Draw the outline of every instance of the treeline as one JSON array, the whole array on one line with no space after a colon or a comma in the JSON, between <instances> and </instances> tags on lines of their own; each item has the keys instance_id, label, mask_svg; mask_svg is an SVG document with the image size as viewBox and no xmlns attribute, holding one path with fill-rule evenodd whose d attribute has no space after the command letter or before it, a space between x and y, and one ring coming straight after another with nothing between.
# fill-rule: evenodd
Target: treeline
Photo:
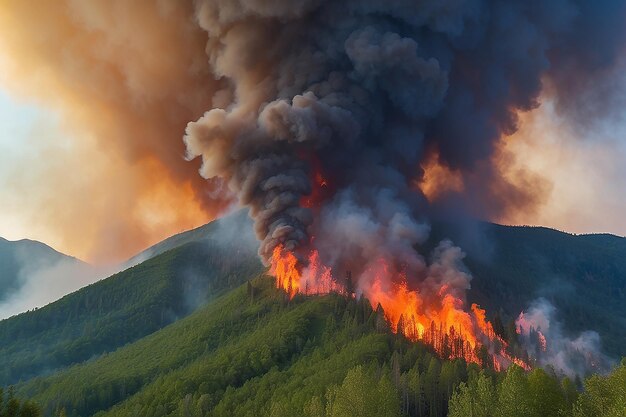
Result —
<instances>
[{"instance_id":1,"label":"treeline","mask_svg":"<svg viewBox=\"0 0 626 417\"><path fill-rule=\"evenodd\" d=\"M528 373L515 366L508 369L504 376L493 377L484 372L472 375L467 383L461 383L451 398L449 417L504 417L508 416L531 417L555 416L568 417L590 417L594 416L615 417L626 417L626 358L609 376L594 375L584 381L584 390L581 394L567 377L561 381L541 369L535 369Z\"/></svg>"},{"instance_id":2,"label":"treeline","mask_svg":"<svg viewBox=\"0 0 626 417\"><path fill-rule=\"evenodd\" d=\"M7 392L0 388L0 417L41 417L41 409L34 403L27 400L21 400L15 396L14 388L9 388Z\"/></svg>"},{"instance_id":3,"label":"treeline","mask_svg":"<svg viewBox=\"0 0 626 417\"><path fill-rule=\"evenodd\" d=\"M512 366L505 374L491 375L487 372L470 369L468 383L463 382L455 389L449 402L449 417L596 417L626 417L626 360L607 377L593 376L585 381L585 390L580 394L567 378L560 382L555 377L538 368L526 374L520 367ZM365 368L360 365L350 370L341 384L329 387L323 397L314 397L304 405L302 416L309 417L381 417L436 416L442 413L435 408L425 409L420 398L423 394L416 374L407 382L398 384L388 370L377 369L373 367ZM288 415L280 402L274 402L269 417L280 417ZM410 396L407 398L407 385Z\"/></svg>"}]
</instances>

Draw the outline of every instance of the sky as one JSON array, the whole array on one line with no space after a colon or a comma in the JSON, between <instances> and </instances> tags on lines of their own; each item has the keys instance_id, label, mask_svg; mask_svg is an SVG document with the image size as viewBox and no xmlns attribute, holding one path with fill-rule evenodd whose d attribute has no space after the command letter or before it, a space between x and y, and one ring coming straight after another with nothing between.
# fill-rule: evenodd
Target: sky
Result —
<instances>
[{"instance_id":1,"label":"sky","mask_svg":"<svg viewBox=\"0 0 626 417\"><path fill-rule=\"evenodd\" d=\"M59 111L32 100L30 101L0 88L0 236L8 240L31 239L41 241L64 253L98 264L119 262L170 235L202 224L211 219L191 202L180 204L187 213L177 214L178 208L172 201L182 192L165 177L159 187L154 187L140 203L134 204L139 195L126 194L123 190L128 184L141 183L136 177L133 165L103 151L90 137L77 134ZM107 222L102 219L117 217L121 220ZM130 223L137 223L137 229L132 230ZM111 247L110 252L102 249L107 246ZM124 181L124 187L115 185Z\"/></svg>"}]
</instances>

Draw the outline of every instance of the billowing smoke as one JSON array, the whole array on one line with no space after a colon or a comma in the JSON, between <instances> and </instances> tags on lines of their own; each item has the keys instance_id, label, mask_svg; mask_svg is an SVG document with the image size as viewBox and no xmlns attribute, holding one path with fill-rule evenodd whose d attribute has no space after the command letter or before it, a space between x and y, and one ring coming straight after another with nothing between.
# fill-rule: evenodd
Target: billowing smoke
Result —
<instances>
[{"instance_id":1,"label":"billowing smoke","mask_svg":"<svg viewBox=\"0 0 626 417\"><path fill-rule=\"evenodd\" d=\"M504 179L499 173L512 156L503 154L498 139L515 131L518 112L536 107L540 93L551 95L561 110L576 115L576 121L605 110L620 74L615 65L623 44L624 8L621 0L591 1L572 0L499 2L479 0L414 1L232 0L179 1L64 0L59 3L3 2L1 6L0 82L11 91L57 109L62 117L62 128L79 143L76 160L67 161L65 146L43 146L40 140L24 144L30 170L11 169L11 206L49 235L64 237L56 243L75 255L101 260L121 259L166 236L198 224L220 213L231 202L231 190L238 194L241 203L252 206L265 256L277 240L292 248L308 242L313 216L302 208L301 197L318 188L317 173L327 179L328 189L315 195L317 207L331 200L336 193L358 184L369 186L372 170L385 169L391 177L370 185L389 189L404 201L410 191L412 217L448 213L496 218L510 212L528 212L545 196L541 181L526 174ZM453 174L454 186L426 208L420 191L442 186L441 179L423 173L427 164ZM187 155L204 157L203 176L213 178L209 184L195 175L198 165L183 161L185 149L179 138L185 124L207 114L187 128ZM89 164L86 175L66 175ZM42 139L49 129L33 134Z\"/></svg>"},{"instance_id":2,"label":"billowing smoke","mask_svg":"<svg viewBox=\"0 0 626 417\"><path fill-rule=\"evenodd\" d=\"M408 253L425 238L428 220L437 211L451 210L458 213L489 216L533 206L539 193L532 179L511 182L499 175L499 139L516 131L517 113L535 108L546 84L555 95L576 96L565 80L590 79L614 65L622 44L624 5L613 2L504 2L491 1L433 2L358 0L337 2L310 0L267 2L200 1L195 5L198 23L207 33L207 59L216 77L227 82L217 95L225 101L188 125L185 138L189 159L202 156L201 174L206 178L224 178L243 206L249 206L261 244L260 255L267 261L277 245L297 253L316 246L324 263L338 267L349 261L364 266L372 251L394 259L396 268L415 272L424 268L422 259ZM462 182L444 202L430 201L422 191L426 163L433 159ZM586 41L582 28L592 31L600 25L602 45ZM346 224L356 220L363 229L356 232Z\"/></svg>"},{"instance_id":3,"label":"billowing smoke","mask_svg":"<svg viewBox=\"0 0 626 417\"><path fill-rule=\"evenodd\" d=\"M615 362L602 352L600 337L596 331L584 331L574 337L567 336L556 316L556 309L550 302L543 298L533 301L527 310L520 314L516 321L516 325L522 345L541 366L551 366L556 372L573 377L577 375L582 377L592 373L607 373L611 369Z\"/></svg>"}]
</instances>

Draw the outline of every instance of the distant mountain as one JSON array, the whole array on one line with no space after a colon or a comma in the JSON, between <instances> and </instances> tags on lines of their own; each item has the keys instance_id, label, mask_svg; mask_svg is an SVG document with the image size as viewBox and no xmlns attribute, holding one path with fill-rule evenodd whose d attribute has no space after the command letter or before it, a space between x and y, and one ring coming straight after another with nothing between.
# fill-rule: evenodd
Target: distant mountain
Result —
<instances>
[{"instance_id":1,"label":"distant mountain","mask_svg":"<svg viewBox=\"0 0 626 417\"><path fill-rule=\"evenodd\" d=\"M8 299L21 289L31 275L43 269L55 266L60 263L79 264L85 264L77 259L63 254L40 242L29 240L9 241L0 237L0 303Z\"/></svg>"}]
</instances>

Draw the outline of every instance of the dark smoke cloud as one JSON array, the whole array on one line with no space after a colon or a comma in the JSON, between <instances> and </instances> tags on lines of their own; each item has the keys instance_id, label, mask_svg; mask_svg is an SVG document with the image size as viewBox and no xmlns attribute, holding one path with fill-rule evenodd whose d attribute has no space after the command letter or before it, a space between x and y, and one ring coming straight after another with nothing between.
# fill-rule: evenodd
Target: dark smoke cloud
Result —
<instances>
[{"instance_id":1,"label":"dark smoke cloud","mask_svg":"<svg viewBox=\"0 0 626 417\"><path fill-rule=\"evenodd\" d=\"M207 54L214 74L226 83L221 107L209 109L204 116L188 125L185 138L189 159L202 156L201 174L206 178L224 177L243 205L250 206L258 238L262 240L260 253L265 260L278 243L295 252L311 243L311 235L330 240L342 221L332 210L344 211L349 205L379 227L371 236L388 235L377 249L407 250L420 241L409 233L396 236L393 214L402 213L405 230L419 229L429 215L428 201L412 184L423 175L420 165L435 151L440 164L460 175L465 186L450 201L454 211L494 217L512 208L519 209L536 204L535 181L522 179L514 184L500 175L499 146L502 137L516 132L518 112L536 108L547 83L552 93L576 107L577 99L590 89L590 82L573 84L575 80L593 80L613 67L623 46L625 9L623 2L546 1L463 1L351 0L336 2L318 0L257 2L201 1L195 5L199 24L208 34ZM309 209L301 205L303 198L320 186L314 180L319 175L330 184ZM352 252L365 244L348 238L344 245L353 243ZM328 260L334 256L330 249L321 255ZM376 207L387 204L385 211Z\"/></svg>"}]
</instances>

